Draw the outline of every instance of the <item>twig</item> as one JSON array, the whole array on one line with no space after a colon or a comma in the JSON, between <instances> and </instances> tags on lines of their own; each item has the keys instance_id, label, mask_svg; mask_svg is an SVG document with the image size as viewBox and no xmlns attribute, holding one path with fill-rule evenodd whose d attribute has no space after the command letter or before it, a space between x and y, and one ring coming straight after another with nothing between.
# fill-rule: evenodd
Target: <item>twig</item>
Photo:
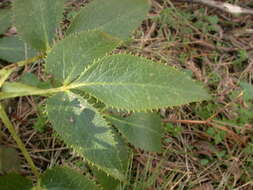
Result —
<instances>
[{"instance_id":1,"label":"twig","mask_svg":"<svg viewBox=\"0 0 253 190\"><path fill-rule=\"evenodd\" d=\"M28 59L15 63L9 65L1 69L0 70L0 87L1 87L11 74L19 67L20 67L33 63L38 60L44 57L43 55L41 55Z\"/></svg>"},{"instance_id":2,"label":"twig","mask_svg":"<svg viewBox=\"0 0 253 190\"><path fill-rule=\"evenodd\" d=\"M231 14L249 14L253 15L253 10L251 9L243 8L237 5L230 4L230 3L214 1L215 0L187 0L187 2L201 3L202 4L219 9L223 11L227 12Z\"/></svg>"},{"instance_id":3,"label":"twig","mask_svg":"<svg viewBox=\"0 0 253 190\"><path fill-rule=\"evenodd\" d=\"M227 128L224 126L222 126L218 125L211 120L209 119L204 121L196 120L165 120L167 119L163 120L163 122L168 123L178 123L189 124L206 125L219 129L226 132L227 134L231 136L238 142L242 145L245 145L245 139L242 138L242 137L231 130Z\"/></svg>"},{"instance_id":4,"label":"twig","mask_svg":"<svg viewBox=\"0 0 253 190\"><path fill-rule=\"evenodd\" d=\"M34 57L26 60L15 63L14 63L3 68L3 69L7 70L12 69L16 69L14 68L20 67L33 63L38 60L44 57L43 55L39 55L39 56Z\"/></svg>"},{"instance_id":5,"label":"twig","mask_svg":"<svg viewBox=\"0 0 253 190\"><path fill-rule=\"evenodd\" d=\"M214 119L217 115L223 111L229 106L236 101L241 97L243 96L243 92L241 92L236 98L224 106L223 108L219 110L214 114L207 119L207 121L210 121Z\"/></svg>"}]
</instances>

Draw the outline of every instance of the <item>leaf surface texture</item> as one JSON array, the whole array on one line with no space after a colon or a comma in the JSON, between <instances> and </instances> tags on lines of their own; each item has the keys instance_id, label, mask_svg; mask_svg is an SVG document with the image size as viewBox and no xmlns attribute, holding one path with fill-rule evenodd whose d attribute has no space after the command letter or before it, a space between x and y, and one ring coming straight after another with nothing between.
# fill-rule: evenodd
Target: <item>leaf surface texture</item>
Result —
<instances>
[{"instance_id":1,"label":"leaf surface texture","mask_svg":"<svg viewBox=\"0 0 253 190\"><path fill-rule=\"evenodd\" d=\"M56 29L58 26L60 21L63 16L64 4L65 0L16 0L13 4L13 9L15 25L17 28L18 32L23 39L30 45L38 50L47 50L53 39L55 35Z\"/></svg>"},{"instance_id":2,"label":"leaf surface texture","mask_svg":"<svg viewBox=\"0 0 253 190\"><path fill-rule=\"evenodd\" d=\"M135 56L122 54L107 56L91 65L78 79L71 84L74 87L87 92L103 102L108 106L128 110L134 110L139 111L151 109L157 109L163 107L176 106L193 102L205 100L210 98L208 94L201 85L191 79L185 74L171 67L156 63L147 59Z\"/></svg>"},{"instance_id":3,"label":"leaf surface texture","mask_svg":"<svg viewBox=\"0 0 253 190\"><path fill-rule=\"evenodd\" d=\"M35 50L30 47L20 39L16 36L12 36L10 37L5 37L0 39L0 58L9 62L16 62L20 61L36 56L36 50Z\"/></svg>"},{"instance_id":4,"label":"leaf surface texture","mask_svg":"<svg viewBox=\"0 0 253 190\"><path fill-rule=\"evenodd\" d=\"M77 16L73 19L70 27L67 33L79 32L83 30L97 29L101 31L106 32L114 36L118 37L122 39L127 39L131 34L141 23L146 17L148 13L149 9L149 5L147 0L94 0L81 10Z\"/></svg>"},{"instance_id":5,"label":"leaf surface texture","mask_svg":"<svg viewBox=\"0 0 253 190\"><path fill-rule=\"evenodd\" d=\"M0 177L0 188L3 190L31 190L32 186L32 182L29 180L17 174L12 173L7 175L1 176Z\"/></svg>"},{"instance_id":6,"label":"leaf surface texture","mask_svg":"<svg viewBox=\"0 0 253 190\"><path fill-rule=\"evenodd\" d=\"M60 93L52 97L48 100L47 105L48 116L54 128L67 145L71 146L75 152L79 155L83 157L90 163L95 165L95 166L118 179L124 180L124 165L120 159L121 153L118 149L118 143L115 139L111 128L106 122L103 118L86 100L79 96L70 92L65 93Z\"/></svg>"},{"instance_id":7,"label":"leaf surface texture","mask_svg":"<svg viewBox=\"0 0 253 190\"><path fill-rule=\"evenodd\" d=\"M46 190L99 190L99 188L86 177L83 175L71 169L67 168L66 168L57 167L52 169L48 169L42 177L41 182L42 187Z\"/></svg>"},{"instance_id":8,"label":"leaf surface texture","mask_svg":"<svg viewBox=\"0 0 253 190\"><path fill-rule=\"evenodd\" d=\"M68 84L78 77L85 69L88 65L92 63L94 59L97 59L104 56L108 53L115 49L120 42L114 38L113 38L105 33L96 31L90 31L88 32L82 32L79 34L72 35L68 37L60 42L53 48L46 61L46 71L51 74L53 74L54 78L58 81L64 84Z\"/></svg>"},{"instance_id":9,"label":"leaf surface texture","mask_svg":"<svg viewBox=\"0 0 253 190\"><path fill-rule=\"evenodd\" d=\"M105 117L122 133L122 134L131 144L146 151L157 152L161 152L161 140L163 132L161 126L161 120L159 116L157 114L153 113L135 113L127 117L115 116L117 115Z\"/></svg>"},{"instance_id":10,"label":"leaf surface texture","mask_svg":"<svg viewBox=\"0 0 253 190\"><path fill-rule=\"evenodd\" d=\"M0 9L0 24L1 22L0 29L0 34L2 34L6 32L7 30L11 25L11 14L12 16L10 9Z\"/></svg>"}]
</instances>

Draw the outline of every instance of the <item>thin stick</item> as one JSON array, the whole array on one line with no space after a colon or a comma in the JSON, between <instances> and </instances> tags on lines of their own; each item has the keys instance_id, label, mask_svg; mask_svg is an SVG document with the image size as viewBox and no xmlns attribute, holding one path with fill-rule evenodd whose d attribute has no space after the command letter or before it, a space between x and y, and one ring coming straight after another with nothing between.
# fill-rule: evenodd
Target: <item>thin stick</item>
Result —
<instances>
[{"instance_id":1,"label":"thin stick","mask_svg":"<svg viewBox=\"0 0 253 190\"><path fill-rule=\"evenodd\" d=\"M163 120L163 122L168 123L176 123L191 124L207 124L207 121L192 120Z\"/></svg>"},{"instance_id":2,"label":"thin stick","mask_svg":"<svg viewBox=\"0 0 253 190\"><path fill-rule=\"evenodd\" d=\"M212 120L209 119L204 121L196 120L163 120L163 122L168 123L177 123L190 124L203 125L207 125L221 130L224 131L231 136L235 138L234 139L241 144L245 144L245 139L244 139L240 136L231 130L230 130L224 126L217 125L217 124L212 121Z\"/></svg>"},{"instance_id":3,"label":"thin stick","mask_svg":"<svg viewBox=\"0 0 253 190\"><path fill-rule=\"evenodd\" d=\"M32 171L36 177L38 179L39 179L40 173L36 167L34 163L25 146L20 138L16 132L14 128L5 111L2 105L0 103L0 117L2 121L16 142L24 157L27 161L30 166Z\"/></svg>"},{"instance_id":4,"label":"thin stick","mask_svg":"<svg viewBox=\"0 0 253 190\"><path fill-rule=\"evenodd\" d=\"M243 8L237 5L230 4L230 3L214 1L215 0L185 0L188 2L192 2L199 3L212 7L216 8L229 13L232 14L249 14L253 15L253 10L251 9Z\"/></svg>"},{"instance_id":5,"label":"thin stick","mask_svg":"<svg viewBox=\"0 0 253 190\"><path fill-rule=\"evenodd\" d=\"M241 97L243 96L243 92L241 92L236 98L224 106L223 108L219 110L207 119L207 121L210 121L214 119L217 115L223 111L229 106Z\"/></svg>"}]
</instances>

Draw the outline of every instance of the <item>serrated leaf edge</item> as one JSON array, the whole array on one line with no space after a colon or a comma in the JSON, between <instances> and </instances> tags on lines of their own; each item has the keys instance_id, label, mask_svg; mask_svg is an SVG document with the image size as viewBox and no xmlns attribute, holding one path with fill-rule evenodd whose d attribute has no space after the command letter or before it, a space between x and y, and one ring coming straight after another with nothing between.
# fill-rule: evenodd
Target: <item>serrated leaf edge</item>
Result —
<instances>
[{"instance_id":1,"label":"serrated leaf edge","mask_svg":"<svg viewBox=\"0 0 253 190\"><path fill-rule=\"evenodd\" d=\"M117 109L119 111L125 111L132 112L130 111L137 112L149 112L153 110L165 109L169 107L175 107L185 105L189 105L189 103L187 104L182 103L175 106L166 106L168 105L163 106L155 107L144 109L134 109L120 108L113 106L114 105L104 103L104 102L94 95L88 92L86 92L86 93L102 102L109 108ZM93 61L93 63L87 66L85 70L81 73L80 74L78 78L74 81L71 83L75 83L75 81L78 81L86 72L100 61L108 57L109 56L105 56ZM139 56L133 55L130 53L121 53L117 54L108 55L111 56L129 55L131 56L138 57L145 61L148 60L148 61L152 61L157 64L160 64L164 65L163 63L154 61L151 59L147 58L143 56ZM209 100L211 98L209 95L209 97L197 100L190 102L191 103L196 103L196 102ZM177 68L173 67L170 66L171 69L173 69L178 72L179 71ZM192 79L191 80L195 82L197 80ZM139 62L136 64L145 64L143 63L139 63Z\"/></svg>"},{"instance_id":2,"label":"serrated leaf edge","mask_svg":"<svg viewBox=\"0 0 253 190\"><path fill-rule=\"evenodd\" d=\"M98 170L102 170L104 172L108 175L112 177L117 180L124 181L126 181L125 177L122 176L124 175L123 172L121 177L117 176L107 171L107 169L98 165L94 162L89 159L87 159L85 155L78 151L78 149L74 147L77 147L77 145L68 145L68 144L64 142L64 138L60 135L54 130L58 136L66 145L66 146L71 148L75 154L84 159L92 166L95 166ZM110 128L112 127L111 125L97 109L93 105L95 104L87 103L92 106L94 110L92 111L94 111L102 117L106 123ZM119 162L122 168L123 168L123 163L120 159ZM71 92L80 97L82 97L86 101L88 100L84 98L78 94ZM112 138L115 139L115 135L112 131ZM117 142L116 139L115 142ZM66 93L68 92L67 90Z\"/></svg>"}]
</instances>

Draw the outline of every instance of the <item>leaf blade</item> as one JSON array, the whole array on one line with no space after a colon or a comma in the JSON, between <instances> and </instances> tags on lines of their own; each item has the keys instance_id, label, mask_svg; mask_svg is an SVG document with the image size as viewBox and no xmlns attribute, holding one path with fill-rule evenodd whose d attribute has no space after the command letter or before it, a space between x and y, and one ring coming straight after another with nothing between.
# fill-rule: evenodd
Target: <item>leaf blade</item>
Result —
<instances>
[{"instance_id":1,"label":"leaf blade","mask_svg":"<svg viewBox=\"0 0 253 190\"><path fill-rule=\"evenodd\" d=\"M161 119L160 118L157 114L153 113L145 113L139 112L141 113L135 113L127 117L116 116L116 115L106 117L122 134L131 144L146 151L155 152L161 152L162 150L162 146L161 142L162 136Z\"/></svg>"},{"instance_id":2,"label":"leaf blade","mask_svg":"<svg viewBox=\"0 0 253 190\"><path fill-rule=\"evenodd\" d=\"M114 36L116 36L124 40L128 38L134 29L136 29L146 17L149 10L149 5L147 0L120 0L122 1L114 0L109 0L105 1L101 0L95 0L82 9L79 13L73 20L70 27L66 33L69 34L75 32L79 32L83 30L97 29L101 31L106 32Z\"/></svg>"},{"instance_id":3,"label":"leaf blade","mask_svg":"<svg viewBox=\"0 0 253 190\"><path fill-rule=\"evenodd\" d=\"M16 36L11 36L13 37L5 37L0 39L0 58L9 62L16 62L20 61L36 56L37 52L33 49L28 46L21 40Z\"/></svg>"},{"instance_id":4,"label":"leaf blade","mask_svg":"<svg viewBox=\"0 0 253 190\"><path fill-rule=\"evenodd\" d=\"M19 172L20 168L20 158L16 149L7 147L3 145L0 145L0 172L3 173L15 172Z\"/></svg>"},{"instance_id":5,"label":"leaf blade","mask_svg":"<svg viewBox=\"0 0 253 190\"><path fill-rule=\"evenodd\" d=\"M71 169L67 168L59 167L55 167L55 168L47 170L42 177L41 182L42 187L46 190L87 190L85 189L99 190L99 188L86 177L83 175Z\"/></svg>"},{"instance_id":6,"label":"leaf blade","mask_svg":"<svg viewBox=\"0 0 253 190\"><path fill-rule=\"evenodd\" d=\"M12 173L4 176L0 176L0 185L1 189L8 190L30 190L32 187L32 182L29 180L17 174Z\"/></svg>"},{"instance_id":7,"label":"leaf blade","mask_svg":"<svg viewBox=\"0 0 253 190\"><path fill-rule=\"evenodd\" d=\"M97 61L93 64L75 81L70 85L74 88L85 91L100 100L108 106L120 109L139 111L162 108L161 107L177 106L193 102L205 100L209 99L210 97L200 84L196 83L183 73L171 67L156 63L150 60L130 55L119 54L117 55L107 56L102 59Z\"/></svg>"},{"instance_id":8,"label":"leaf blade","mask_svg":"<svg viewBox=\"0 0 253 190\"><path fill-rule=\"evenodd\" d=\"M53 49L48 56L46 62L46 71L54 76L55 79L63 83L63 84L67 84L78 77L85 68L95 59L102 57L116 48L120 42L117 39L113 38L105 33L96 31L90 31L86 32L82 32L78 34L70 36L58 43Z\"/></svg>"},{"instance_id":9,"label":"leaf blade","mask_svg":"<svg viewBox=\"0 0 253 190\"><path fill-rule=\"evenodd\" d=\"M59 0L55 1L47 0L16 0L13 4L13 9L15 24L17 28L18 32L24 40L30 45L38 50L47 50L54 37L56 28L57 28L59 23L61 19L64 8L64 4L65 0Z\"/></svg>"},{"instance_id":10,"label":"leaf blade","mask_svg":"<svg viewBox=\"0 0 253 190\"><path fill-rule=\"evenodd\" d=\"M0 24L1 22L0 30L0 34L2 34L6 32L7 30L11 25L11 10L9 9L1 9L0 12Z\"/></svg>"},{"instance_id":11,"label":"leaf blade","mask_svg":"<svg viewBox=\"0 0 253 190\"><path fill-rule=\"evenodd\" d=\"M79 96L69 92L67 93L60 93L52 97L48 100L47 105L48 117L51 122L53 127L67 145L71 146L74 150L78 154L86 159L89 163L93 164L100 169L104 171L108 174L118 179L123 180L125 179L124 172L124 167L122 162L120 159L120 152L117 148L117 143L114 138L112 131L105 121L93 107L84 99Z\"/></svg>"}]
</instances>

